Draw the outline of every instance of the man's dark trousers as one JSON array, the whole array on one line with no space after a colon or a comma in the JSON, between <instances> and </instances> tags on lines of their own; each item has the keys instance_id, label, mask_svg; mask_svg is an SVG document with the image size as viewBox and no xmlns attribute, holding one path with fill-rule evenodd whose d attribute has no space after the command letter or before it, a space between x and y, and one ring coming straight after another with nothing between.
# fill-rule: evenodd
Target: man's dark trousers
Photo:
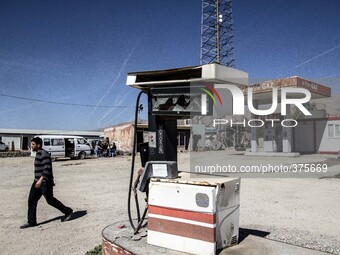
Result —
<instances>
[{"instance_id":1,"label":"man's dark trousers","mask_svg":"<svg viewBox=\"0 0 340 255\"><path fill-rule=\"evenodd\" d=\"M34 181L31 187L31 188L28 201L28 223L32 224L36 224L36 214L37 206L38 202L42 195L43 196L44 196L48 204L54 207L59 210L64 214L68 214L71 209L62 204L62 203L53 196L53 188L54 184L53 181L43 181L41 187L39 188L35 188L36 181Z\"/></svg>"}]
</instances>

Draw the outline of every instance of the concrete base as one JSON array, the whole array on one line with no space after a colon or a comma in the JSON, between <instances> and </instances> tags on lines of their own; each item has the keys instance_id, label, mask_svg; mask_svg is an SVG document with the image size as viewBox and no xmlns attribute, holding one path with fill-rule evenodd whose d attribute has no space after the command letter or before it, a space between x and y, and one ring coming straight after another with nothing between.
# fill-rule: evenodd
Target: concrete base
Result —
<instances>
[{"instance_id":1,"label":"concrete base","mask_svg":"<svg viewBox=\"0 0 340 255\"><path fill-rule=\"evenodd\" d=\"M108 226L102 231L102 255L153 255L157 254L172 255L184 255L188 253L180 252L168 249L147 244L147 229L143 228L138 235L133 235L133 230L130 226L129 221L121 221Z\"/></svg>"},{"instance_id":2,"label":"concrete base","mask_svg":"<svg viewBox=\"0 0 340 255\"><path fill-rule=\"evenodd\" d=\"M157 254L172 255L189 255L185 253L168 249L147 244L146 238L147 232L146 228L142 229L140 234L136 236L133 235L133 231L128 221L121 221L108 226L102 231L102 255L132 255L136 254L145 255L153 255ZM253 255L255 254L268 255L327 255L328 253L321 252L272 240L266 238L249 235L239 244L222 250L218 255Z\"/></svg>"},{"instance_id":3,"label":"concrete base","mask_svg":"<svg viewBox=\"0 0 340 255\"><path fill-rule=\"evenodd\" d=\"M287 153L279 152L245 152L244 155L247 156L253 156L270 157L299 157L300 155L300 153L296 152Z\"/></svg>"},{"instance_id":4,"label":"concrete base","mask_svg":"<svg viewBox=\"0 0 340 255\"><path fill-rule=\"evenodd\" d=\"M268 255L325 255L329 253L326 253L309 249L287 244L280 242L275 241L260 237L250 235L245 239L241 243L237 245L223 250L219 255L253 255L255 254Z\"/></svg>"}]
</instances>

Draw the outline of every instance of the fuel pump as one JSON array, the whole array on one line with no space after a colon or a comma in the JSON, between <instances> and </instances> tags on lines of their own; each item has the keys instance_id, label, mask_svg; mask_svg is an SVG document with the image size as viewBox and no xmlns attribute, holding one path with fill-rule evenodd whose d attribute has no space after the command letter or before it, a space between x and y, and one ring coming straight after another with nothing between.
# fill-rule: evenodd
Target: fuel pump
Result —
<instances>
[{"instance_id":1,"label":"fuel pump","mask_svg":"<svg viewBox=\"0 0 340 255\"><path fill-rule=\"evenodd\" d=\"M216 250L237 243L238 233L238 219L240 178L218 179L191 178L190 169L178 169L177 158L177 119L189 119L198 115L214 115L213 96L207 96L207 86L211 87L215 84L227 83L244 86L248 81L248 75L241 71L214 63L206 65L166 70L128 73L127 85L140 89L136 104L133 148L128 201L128 210L129 220L135 234L148 224L143 222L149 209L148 226L148 243L166 248L174 249L195 254L215 254ZM138 145L136 137L139 101L143 94L147 96L148 106L148 142ZM136 146L139 146L143 169L135 171ZM147 206L141 216L140 212L138 194L145 193ZM131 203L132 193L134 194L137 215L135 223L131 211Z\"/></svg>"},{"instance_id":2,"label":"fuel pump","mask_svg":"<svg viewBox=\"0 0 340 255\"><path fill-rule=\"evenodd\" d=\"M141 218L137 195L137 190L144 193L148 196L149 179L153 177L172 179L178 178L177 149L177 119L187 119L194 115L201 113L201 105L208 109L212 110L212 102L207 100L205 96L203 98L201 89L202 85L189 86L193 84L188 81L173 84L169 83L154 84L154 83L146 85L139 94L136 103L134 144L132 158L132 165L131 169L128 208L130 224L136 234L142 225L146 214L146 209ZM142 94L146 95L148 99L148 144L137 145L136 140L139 101ZM135 156L136 146L139 146L143 164L143 169L139 171L133 184L135 168ZM134 193L138 220L137 227L133 222L131 214L131 205L130 203L132 192ZM202 105L202 99L207 101ZM133 73L128 75L134 75Z\"/></svg>"}]
</instances>

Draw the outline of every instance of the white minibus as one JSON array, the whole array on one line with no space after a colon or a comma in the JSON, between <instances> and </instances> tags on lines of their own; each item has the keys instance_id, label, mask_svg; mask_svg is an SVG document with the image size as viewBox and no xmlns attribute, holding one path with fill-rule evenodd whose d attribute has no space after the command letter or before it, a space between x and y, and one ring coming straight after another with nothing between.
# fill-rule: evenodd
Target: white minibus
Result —
<instances>
[{"instance_id":1,"label":"white minibus","mask_svg":"<svg viewBox=\"0 0 340 255\"><path fill-rule=\"evenodd\" d=\"M35 137L40 137L42 140L42 146L46 151L50 153L52 158L61 158L68 157L72 159L78 158L79 159L85 159L87 155L91 155L91 146L87 140L83 137L79 136L74 136L52 135L38 135Z\"/></svg>"}]
</instances>

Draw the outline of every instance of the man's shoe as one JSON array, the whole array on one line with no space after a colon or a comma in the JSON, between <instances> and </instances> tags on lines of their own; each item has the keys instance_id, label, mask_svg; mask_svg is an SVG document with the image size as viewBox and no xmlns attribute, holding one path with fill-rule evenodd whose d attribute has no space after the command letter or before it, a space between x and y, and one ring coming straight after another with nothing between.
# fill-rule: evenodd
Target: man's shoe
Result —
<instances>
[{"instance_id":1,"label":"man's shoe","mask_svg":"<svg viewBox=\"0 0 340 255\"><path fill-rule=\"evenodd\" d=\"M20 225L20 229L23 229L37 226L37 223L27 223L21 226Z\"/></svg>"},{"instance_id":2,"label":"man's shoe","mask_svg":"<svg viewBox=\"0 0 340 255\"><path fill-rule=\"evenodd\" d=\"M67 221L71 220L73 211L71 208L69 212L65 214L65 217L64 222Z\"/></svg>"}]
</instances>

